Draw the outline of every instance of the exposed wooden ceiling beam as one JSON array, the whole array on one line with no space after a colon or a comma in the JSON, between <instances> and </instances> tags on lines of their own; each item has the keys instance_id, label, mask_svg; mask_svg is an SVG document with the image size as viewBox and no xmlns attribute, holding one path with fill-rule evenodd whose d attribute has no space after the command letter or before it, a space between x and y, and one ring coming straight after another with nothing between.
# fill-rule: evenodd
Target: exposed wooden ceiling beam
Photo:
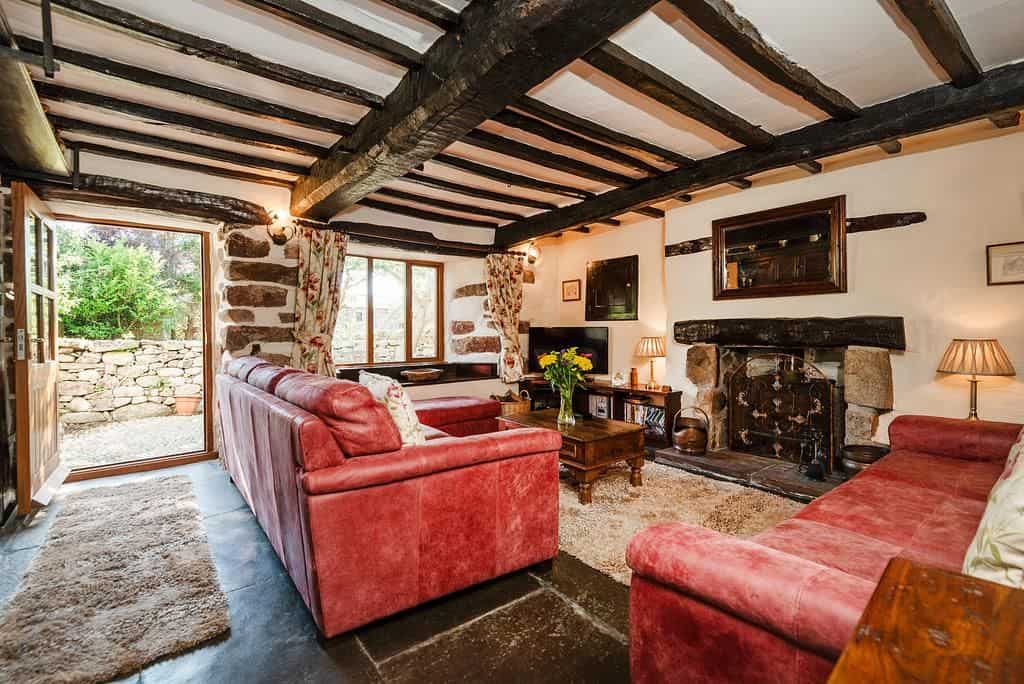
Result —
<instances>
[{"instance_id":1,"label":"exposed wooden ceiling beam","mask_svg":"<svg viewBox=\"0 0 1024 684\"><path fill-rule=\"evenodd\" d=\"M968 43L958 23L944 0L893 0L899 10L913 26L929 51L946 72L955 86L962 88L975 84L983 77L983 71Z\"/></svg>"},{"instance_id":2,"label":"exposed wooden ceiling beam","mask_svg":"<svg viewBox=\"0 0 1024 684\"><path fill-rule=\"evenodd\" d=\"M536 165L616 187L620 187L631 184L635 179L562 155L481 130L475 130L468 133L460 142L493 152L525 161Z\"/></svg>"},{"instance_id":3,"label":"exposed wooden ceiling beam","mask_svg":"<svg viewBox=\"0 0 1024 684\"><path fill-rule=\"evenodd\" d=\"M82 151L110 158L139 162L174 168L247 182L289 188L294 184L286 179L246 172L230 168L204 164L196 162L124 149L83 141L77 141L72 144Z\"/></svg>"},{"instance_id":4,"label":"exposed wooden ceiling beam","mask_svg":"<svg viewBox=\"0 0 1024 684\"><path fill-rule=\"evenodd\" d=\"M459 25L459 13L433 0L381 0L386 4L390 5L407 13L429 22L447 31L455 30Z\"/></svg>"},{"instance_id":5,"label":"exposed wooden ceiling beam","mask_svg":"<svg viewBox=\"0 0 1024 684\"><path fill-rule=\"evenodd\" d=\"M489 221L459 217L448 214L426 210L401 204L373 199L368 197L360 200L358 204L362 206L414 218L460 226L465 226L495 229L499 228L499 224Z\"/></svg>"},{"instance_id":6,"label":"exposed wooden ceiling beam","mask_svg":"<svg viewBox=\"0 0 1024 684\"><path fill-rule=\"evenodd\" d=\"M314 129L345 135L352 133L353 125L266 101L188 80L62 47L55 47L55 55L59 61L101 74L132 82L141 85L175 92L190 98L214 104L222 108L263 119L299 125ZM42 44L35 39L18 36L17 41L22 48L36 54L42 54Z\"/></svg>"},{"instance_id":7,"label":"exposed wooden ceiling beam","mask_svg":"<svg viewBox=\"0 0 1024 684\"><path fill-rule=\"evenodd\" d=\"M63 184L37 182L29 183L43 200L61 200L86 202L109 206L138 208L235 223L258 225L268 225L273 221L264 207L249 201L236 198L190 190L168 188L109 176L81 174L79 190L72 188L69 181Z\"/></svg>"},{"instance_id":8,"label":"exposed wooden ceiling beam","mask_svg":"<svg viewBox=\"0 0 1024 684\"><path fill-rule=\"evenodd\" d=\"M425 174L413 171L403 176L401 180L451 192L475 198L493 201L516 206L520 206L546 210L557 209L558 205L533 199L469 186L445 179L429 176Z\"/></svg>"},{"instance_id":9,"label":"exposed wooden ceiling beam","mask_svg":"<svg viewBox=\"0 0 1024 684\"><path fill-rule=\"evenodd\" d=\"M116 141L160 149L188 155L216 160L249 168L274 170L297 175L304 173L306 167L276 160L253 156L230 151L128 130L59 116L50 116L53 125L63 133L94 136Z\"/></svg>"},{"instance_id":10,"label":"exposed wooden ceiling beam","mask_svg":"<svg viewBox=\"0 0 1024 684\"><path fill-rule=\"evenodd\" d=\"M423 56L411 48L397 41L367 29L301 0L237 0L244 5L270 13L284 20L301 26L311 31L346 44L400 66L410 69L418 68L423 62Z\"/></svg>"},{"instance_id":11,"label":"exposed wooden ceiling beam","mask_svg":"<svg viewBox=\"0 0 1024 684\"><path fill-rule=\"evenodd\" d=\"M860 118L848 121L829 120L777 137L771 147L763 149L747 148L731 151L702 161L693 167L669 172L659 177L642 180L630 187L612 190L590 200L547 212L504 227L497 237L501 245L509 245L592 222L603 217L618 215L633 208L757 173L792 165L811 157L826 157L991 116L1006 111L1019 111L1024 105L1024 62L989 70L978 84L962 89L949 85L936 86L863 109Z\"/></svg>"},{"instance_id":12,"label":"exposed wooden ceiling beam","mask_svg":"<svg viewBox=\"0 0 1024 684\"><path fill-rule=\"evenodd\" d=\"M765 40L755 26L743 16L739 15L727 0L668 0L702 30L737 57L767 78L804 99L835 118L848 119L859 115L860 108L843 94L823 83L807 70L792 61Z\"/></svg>"},{"instance_id":13,"label":"exposed wooden ceiling beam","mask_svg":"<svg viewBox=\"0 0 1024 684\"><path fill-rule=\"evenodd\" d=\"M543 138L549 142L572 148L637 170L649 175L659 175L663 170L644 161L630 156L616 149L594 141L530 116L526 116L511 110L503 110L492 119L499 123Z\"/></svg>"},{"instance_id":14,"label":"exposed wooden ceiling beam","mask_svg":"<svg viewBox=\"0 0 1024 684\"><path fill-rule=\"evenodd\" d=\"M552 194L580 199L586 199L595 195L584 190L511 172L448 154L439 154L431 161L511 186L531 189Z\"/></svg>"},{"instance_id":15,"label":"exposed wooden ceiling beam","mask_svg":"<svg viewBox=\"0 0 1024 684\"><path fill-rule=\"evenodd\" d=\"M769 144L773 138L771 134L755 126L658 69L611 42L606 42L583 57L588 64L635 90L745 145L756 146Z\"/></svg>"},{"instance_id":16,"label":"exposed wooden ceiling beam","mask_svg":"<svg viewBox=\"0 0 1024 684\"><path fill-rule=\"evenodd\" d=\"M116 30L138 40L229 67L283 84L369 107L381 107L384 97L361 88L264 59L222 43L197 36L92 0L51 0L52 4L63 14Z\"/></svg>"},{"instance_id":17,"label":"exposed wooden ceiling beam","mask_svg":"<svg viewBox=\"0 0 1024 684\"><path fill-rule=\"evenodd\" d=\"M472 3L462 12L462 29L439 38L424 55L424 68L409 72L387 98L383 110L369 112L359 123L351 138L330 156L314 165L308 176L298 182L292 197L291 214L326 218L432 158L601 41L654 5L657 0L495 0Z\"/></svg>"},{"instance_id":18,"label":"exposed wooden ceiling beam","mask_svg":"<svg viewBox=\"0 0 1024 684\"><path fill-rule=\"evenodd\" d=\"M504 251L489 245L443 240L437 238L429 232L361 222L343 221L333 221L328 224L329 229L341 231L348 234L351 240L359 243L446 255L482 258L492 253Z\"/></svg>"},{"instance_id":19,"label":"exposed wooden ceiling beam","mask_svg":"<svg viewBox=\"0 0 1024 684\"><path fill-rule=\"evenodd\" d=\"M254 146L317 157L327 153L327 148L318 145L215 120L128 101L106 95L94 93L49 82L41 81L34 84L39 95L44 100L79 104L91 108L103 109L143 120L167 125L175 129Z\"/></svg>"},{"instance_id":20,"label":"exposed wooden ceiling beam","mask_svg":"<svg viewBox=\"0 0 1024 684\"><path fill-rule=\"evenodd\" d=\"M506 221L514 221L524 218L523 215L476 205L470 205L434 197L416 194L397 189L385 187L377 190L374 195L427 205L442 209L481 216L486 216Z\"/></svg>"}]
</instances>

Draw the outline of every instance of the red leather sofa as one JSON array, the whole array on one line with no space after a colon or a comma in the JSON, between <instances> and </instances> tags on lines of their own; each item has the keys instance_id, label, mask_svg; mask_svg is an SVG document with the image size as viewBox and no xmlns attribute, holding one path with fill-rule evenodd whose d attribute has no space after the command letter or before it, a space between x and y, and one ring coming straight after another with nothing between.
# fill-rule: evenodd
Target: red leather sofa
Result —
<instances>
[{"instance_id":1,"label":"red leather sofa","mask_svg":"<svg viewBox=\"0 0 1024 684\"><path fill-rule=\"evenodd\" d=\"M427 444L403 447L397 429L388 412L359 384L274 366L253 357L236 358L216 380L223 461L297 587L323 636L330 637L445 594L555 557L558 541L558 455L560 435L555 431L528 429L491 433L482 431L496 423L497 402L465 400L451 401L448 412L440 400L425 403L424 418L464 436L451 437L432 427Z\"/></svg>"},{"instance_id":2,"label":"red leather sofa","mask_svg":"<svg viewBox=\"0 0 1024 684\"><path fill-rule=\"evenodd\" d=\"M740 539L703 528L680 524L656 524L635 535L628 548L627 561L633 571L630 600L631 673L634 683L677 682L825 682L889 561L894 555L957 572L982 516L990 488L1000 476L1009 451L1022 429L1022 425L913 416L897 417L890 427L891 453L860 474L804 508L799 514L752 538Z\"/></svg>"}]
</instances>

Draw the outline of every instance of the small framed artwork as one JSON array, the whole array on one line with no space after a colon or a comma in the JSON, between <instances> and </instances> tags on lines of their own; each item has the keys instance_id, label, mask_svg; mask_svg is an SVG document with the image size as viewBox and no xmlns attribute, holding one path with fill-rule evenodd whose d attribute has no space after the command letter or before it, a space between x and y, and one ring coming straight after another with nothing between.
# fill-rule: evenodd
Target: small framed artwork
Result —
<instances>
[{"instance_id":1,"label":"small framed artwork","mask_svg":"<svg viewBox=\"0 0 1024 684\"><path fill-rule=\"evenodd\" d=\"M581 301L581 280L579 279L562 281L561 285L562 289L562 301L565 302Z\"/></svg>"},{"instance_id":2,"label":"small framed artwork","mask_svg":"<svg viewBox=\"0 0 1024 684\"><path fill-rule=\"evenodd\" d=\"M1001 285L1024 284L1024 242L1015 242L991 245L987 246L987 285Z\"/></svg>"}]
</instances>

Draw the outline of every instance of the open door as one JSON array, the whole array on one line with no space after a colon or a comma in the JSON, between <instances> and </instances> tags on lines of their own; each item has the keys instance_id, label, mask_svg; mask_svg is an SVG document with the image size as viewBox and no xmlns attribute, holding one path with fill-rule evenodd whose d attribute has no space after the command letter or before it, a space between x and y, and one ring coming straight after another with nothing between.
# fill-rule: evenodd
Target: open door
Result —
<instances>
[{"instance_id":1,"label":"open door","mask_svg":"<svg viewBox=\"0 0 1024 684\"><path fill-rule=\"evenodd\" d=\"M15 438L17 469L16 497L18 514L23 515L31 511L33 503L45 505L68 472L60 464L58 444L58 393L57 329L56 238L54 218L44 203L23 183L15 181L12 185L12 210L14 306L16 427Z\"/></svg>"}]
</instances>

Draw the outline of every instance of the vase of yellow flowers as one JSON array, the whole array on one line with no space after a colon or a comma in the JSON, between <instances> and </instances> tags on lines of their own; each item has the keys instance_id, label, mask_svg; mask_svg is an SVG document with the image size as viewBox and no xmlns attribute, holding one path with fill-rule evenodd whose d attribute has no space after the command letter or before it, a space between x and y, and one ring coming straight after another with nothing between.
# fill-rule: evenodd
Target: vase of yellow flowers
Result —
<instances>
[{"instance_id":1,"label":"vase of yellow flowers","mask_svg":"<svg viewBox=\"0 0 1024 684\"><path fill-rule=\"evenodd\" d=\"M559 425L575 425L575 418L573 410L573 394L577 385L582 385L584 381L583 373L592 369L593 365L590 359L577 353L578 348L572 347L561 351L548 353L539 357L539 363L544 372L544 377L550 384L553 390L557 391L560 396L560 406L557 421Z\"/></svg>"}]
</instances>

